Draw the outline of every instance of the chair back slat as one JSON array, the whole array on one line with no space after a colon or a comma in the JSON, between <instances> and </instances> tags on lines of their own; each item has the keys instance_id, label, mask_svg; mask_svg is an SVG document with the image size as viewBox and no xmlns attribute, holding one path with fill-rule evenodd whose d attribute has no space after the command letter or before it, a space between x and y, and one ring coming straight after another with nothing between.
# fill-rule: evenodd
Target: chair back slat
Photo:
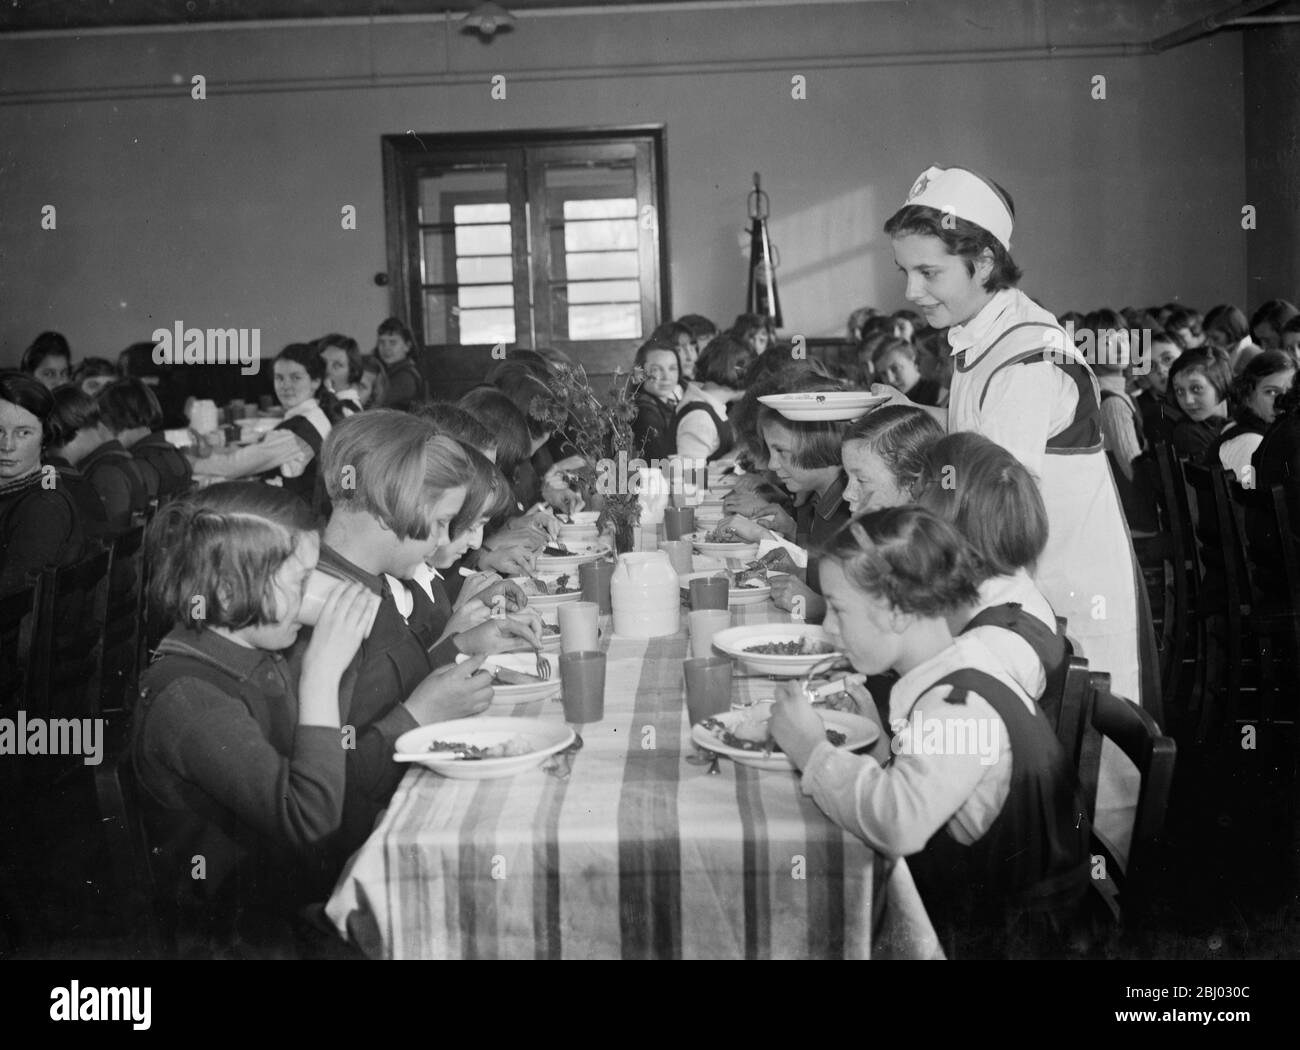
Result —
<instances>
[{"instance_id":1,"label":"chair back slat","mask_svg":"<svg viewBox=\"0 0 1300 1050\"><path fill-rule=\"evenodd\" d=\"M41 598L34 649L34 683L28 698L29 713L47 718L94 717L99 711L104 629L107 605L111 551L103 547L69 566L45 568L42 573Z\"/></svg>"},{"instance_id":2,"label":"chair back slat","mask_svg":"<svg viewBox=\"0 0 1300 1050\"><path fill-rule=\"evenodd\" d=\"M1056 726L1056 734L1073 768L1079 770L1082 744L1088 720L1089 680L1089 664L1084 658L1071 656L1066 670Z\"/></svg>"},{"instance_id":3,"label":"chair back slat","mask_svg":"<svg viewBox=\"0 0 1300 1050\"><path fill-rule=\"evenodd\" d=\"M1172 786L1177 748L1173 739L1164 735L1151 717L1138 706L1111 692L1109 674L1095 673L1091 677L1091 725L1098 754L1101 740L1109 740L1137 767L1141 780L1127 862L1122 871L1116 865L1111 873L1119 892L1122 913L1129 916L1140 910L1147 896L1145 888L1150 879L1150 858L1163 827ZM1084 786L1090 819L1095 813L1097 779L1094 775ZM1094 849L1109 856L1109 850L1094 836Z\"/></svg>"},{"instance_id":4,"label":"chair back slat","mask_svg":"<svg viewBox=\"0 0 1300 1050\"><path fill-rule=\"evenodd\" d=\"M32 672L31 662L39 599L39 580L0 596L0 715L21 709L25 702Z\"/></svg>"},{"instance_id":5,"label":"chair back slat","mask_svg":"<svg viewBox=\"0 0 1300 1050\"><path fill-rule=\"evenodd\" d=\"M102 707L106 710L128 709L132 704L139 670L140 634L143 628L144 542L144 526L136 526L118 535L113 542L105 625Z\"/></svg>"}]
</instances>

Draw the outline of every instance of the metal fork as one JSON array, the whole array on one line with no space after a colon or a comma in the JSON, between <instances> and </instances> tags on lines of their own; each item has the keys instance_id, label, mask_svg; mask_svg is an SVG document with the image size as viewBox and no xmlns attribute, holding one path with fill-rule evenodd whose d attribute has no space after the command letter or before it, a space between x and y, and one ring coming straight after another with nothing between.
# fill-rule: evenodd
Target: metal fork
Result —
<instances>
[{"instance_id":1,"label":"metal fork","mask_svg":"<svg viewBox=\"0 0 1300 1050\"><path fill-rule=\"evenodd\" d=\"M537 648L535 651L535 659L537 676L544 681L549 680L551 676L551 668L549 660L545 658L541 649Z\"/></svg>"}]
</instances>

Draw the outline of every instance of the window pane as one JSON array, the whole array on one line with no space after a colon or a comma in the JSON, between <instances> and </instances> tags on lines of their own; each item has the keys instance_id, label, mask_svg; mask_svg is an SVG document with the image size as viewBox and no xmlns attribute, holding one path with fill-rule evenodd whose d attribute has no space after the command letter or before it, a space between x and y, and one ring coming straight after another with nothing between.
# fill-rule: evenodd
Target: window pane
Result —
<instances>
[{"instance_id":1,"label":"window pane","mask_svg":"<svg viewBox=\"0 0 1300 1050\"><path fill-rule=\"evenodd\" d=\"M473 255L492 255L511 254L511 231L509 225L486 225L484 226L457 226L455 233L456 252L458 256Z\"/></svg>"},{"instance_id":2,"label":"window pane","mask_svg":"<svg viewBox=\"0 0 1300 1050\"><path fill-rule=\"evenodd\" d=\"M641 324L641 308L639 303L590 306L571 306L568 310L568 339L575 340L640 339L642 335Z\"/></svg>"},{"instance_id":3,"label":"window pane","mask_svg":"<svg viewBox=\"0 0 1300 1050\"><path fill-rule=\"evenodd\" d=\"M455 220L457 206L491 204L507 208L506 216L498 216L499 220L508 216L506 169L504 165L482 167L469 167L433 174L422 175L419 179L419 212L418 221L425 224L450 223Z\"/></svg>"},{"instance_id":4,"label":"window pane","mask_svg":"<svg viewBox=\"0 0 1300 1050\"><path fill-rule=\"evenodd\" d=\"M514 313L512 309L486 309L482 310L460 310L460 344L495 344L499 343L512 344L515 340Z\"/></svg>"},{"instance_id":5,"label":"window pane","mask_svg":"<svg viewBox=\"0 0 1300 1050\"><path fill-rule=\"evenodd\" d=\"M449 293L437 292L426 292L424 297L425 303L424 331L425 343L429 345L447 344L455 342L450 329L451 317L451 299Z\"/></svg>"},{"instance_id":6,"label":"window pane","mask_svg":"<svg viewBox=\"0 0 1300 1050\"><path fill-rule=\"evenodd\" d=\"M550 164L545 167L544 180L549 194L566 199L608 197L635 197L635 169L632 163L597 163L567 166ZM552 209L552 214L558 213L560 209Z\"/></svg>"},{"instance_id":7,"label":"window pane","mask_svg":"<svg viewBox=\"0 0 1300 1050\"><path fill-rule=\"evenodd\" d=\"M421 237L422 253L422 284L441 284L453 282L456 257L455 244L452 235L443 233L425 232Z\"/></svg>"},{"instance_id":8,"label":"window pane","mask_svg":"<svg viewBox=\"0 0 1300 1050\"><path fill-rule=\"evenodd\" d=\"M459 224L471 223L510 222L510 207L508 203L494 204L460 205L454 206L454 221Z\"/></svg>"},{"instance_id":9,"label":"window pane","mask_svg":"<svg viewBox=\"0 0 1300 1050\"><path fill-rule=\"evenodd\" d=\"M579 280L639 277L639 260L637 251L619 251L617 252L585 253L567 253L566 258L567 275L570 280Z\"/></svg>"},{"instance_id":10,"label":"window pane","mask_svg":"<svg viewBox=\"0 0 1300 1050\"><path fill-rule=\"evenodd\" d=\"M568 299L571 304L586 303L627 302L640 304L640 287L638 281L591 281L589 282L569 282L568 287Z\"/></svg>"},{"instance_id":11,"label":"window pane","mask_svg":"<svg viewBox=\"0 0 1300 1050\"><path fill-rule=\"evenodd\" d=\"M509 285L463 285L458 290L458 302L462 310L483 307L513 307L513 287Z\"/></svg>"},{"instance_id":12,"label":"window pane","mask_svg":"<svg viewBox=\"0 0 1300 1050\"><path fill-rule=\"evenodd\" d=\"M630 217L636 217L636 198L624 198L564 200L563 215L566 220Z\"/></svg>"},{"instance_id":13,"label":"window pane","mask_svg":"<svg viewBox=\"0 0 1300 1050\"><path fill-rule=\"evenodd\" d=\"M513 281L513 262L511 256L467 256L457 260L456 269L458 282L463 284L505 283Z\"/></svg>"},{"instance_id":14,"label":"window pane","mask_svg":"<svg viewBox=\"0 0 1300 1050\"><path fill-rule=\"evenodd\" d=\"M635 249L638 245L637 222L632 219L616 219L612 220L585 220L565 223L564 234L566 252L578 252L586 250L613 249Z\"/></svg>"}]
</instances>

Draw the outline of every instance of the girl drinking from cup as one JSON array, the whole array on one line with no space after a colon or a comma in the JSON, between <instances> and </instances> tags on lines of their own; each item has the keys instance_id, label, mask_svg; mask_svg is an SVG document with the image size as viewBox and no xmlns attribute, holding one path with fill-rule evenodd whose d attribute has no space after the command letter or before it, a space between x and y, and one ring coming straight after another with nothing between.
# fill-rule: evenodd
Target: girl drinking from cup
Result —
<instances>
[{"instance_id":1,"label":"girl drinking from cup","mask_svg":"<svg viewBox=\"0 0 1300 1050\"><path fill-rule=\"evenodd\" d=\"M339 682L377 612L380 600L355 583L336 590L326 601L296 674L280 653L295 641L303 592L318 558L319 540L308 508L284 491L250 483L217 484L163 509L151 526L148 540L154 561L150 597L173 628L158 647L158 658L145 674L133 724L133 757L149 807L164 896L174 910L184 950L225 957L280 955L293 951L287 919L320 891L308 854L338 828L343 807L346 751L340 743Z\"/></svg>"},{"instance_id":2,"label":"girl drinking from cup","mask_svg":"<svg viewBox=\"0 0 1300 1050\"><path fill-rule=\"evenodd\" d=\"M976 636L952 637L948 616L978 600L977 574L969 548L951 526L923 508L902 506L859 517L833 538L822 559L822 581L828 608L824 626L836 646L846 652L857 671L871 676L892 669L901 676L891 693L889 715L896 731L885 761L844 753L827 742L823 721L798 685L782 685L770 724L774 738L803 774L801 788L837 823L888 857L906 857L928 912L950 957L1040 957L1063 950L1067 930L1088 887L1088 825L1078 801L1074 773L1048 722L991 650Z\"/></svg>"}]
</instances>

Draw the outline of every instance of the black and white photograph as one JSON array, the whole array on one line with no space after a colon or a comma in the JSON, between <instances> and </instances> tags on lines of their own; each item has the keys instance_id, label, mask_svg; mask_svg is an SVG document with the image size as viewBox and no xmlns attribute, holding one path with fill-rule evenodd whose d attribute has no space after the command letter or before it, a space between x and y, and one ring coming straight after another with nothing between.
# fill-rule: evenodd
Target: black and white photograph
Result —
<instances>
[{"instance_id":1,"label":"black and white photograph","mask_svg":"<svg viewBox=\"0 0 1300 1050\"><path fill-rule=\"evenodd\" d=\"M49 1019L149 1027L149 1002L63 964L117 961L110 984L134 986L171 960L862 960L1078 962L1112 984L1081 1032L1155 1023L1248 1027L1263 1005L1232 966L1300 959L1300 0L11 0L0 9L0 959L54 963Z\"/></svg>"}]
</instances>

